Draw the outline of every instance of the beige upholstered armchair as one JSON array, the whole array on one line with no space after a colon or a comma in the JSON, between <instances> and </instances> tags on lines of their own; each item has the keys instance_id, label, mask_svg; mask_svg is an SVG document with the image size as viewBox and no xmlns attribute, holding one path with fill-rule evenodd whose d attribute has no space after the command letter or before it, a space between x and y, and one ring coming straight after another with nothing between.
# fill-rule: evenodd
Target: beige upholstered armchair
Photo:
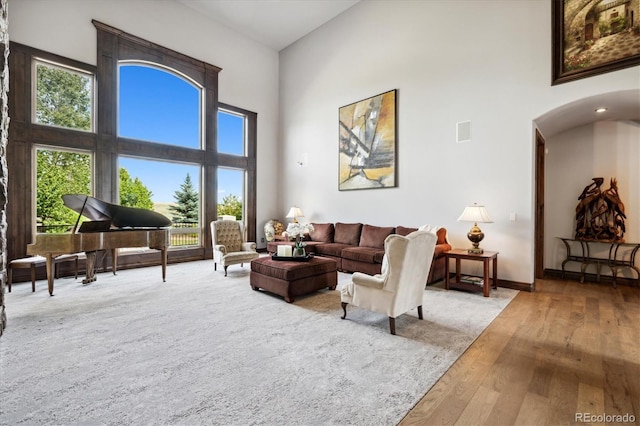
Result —
<instances>
[{"instance_id":1,"label":"beige upholstered armchair","mask_svg":"<svg viewBox=\"0 0 640 426\"><path fill-rule=\"evenodd\" d=\"M371 276L357 272L353 274L351 282L341 288L341 300L344 313L342 319L346 318L346 306L350 304L379 313L386 314L389 318L390 332L395 335L395 317L417 307L419 319L423 319L422 307L425 284L430 268L437 239L436 234L428 231L416 231L406 236L391 234L385 240L385 253L383 258L381 274Z\"/></svg>"},{"instance_id":2,"label":"beige upholstered armchair","mask_svg":"<svg viewBox=\"0 0 640 426\"><path fill-rule=\"evenodd\" d=\"M212 239L214 263L214 270L217 270L217 263L224 267L225 275L227 277L227 267L230 265L239 264L243 267L243 263L248 262L260 256L256 250L256 242L244 242L244 231L242 223L234 220L220 220L218 221L212 221L210 224Z\"/></svg>"}]
</instances>

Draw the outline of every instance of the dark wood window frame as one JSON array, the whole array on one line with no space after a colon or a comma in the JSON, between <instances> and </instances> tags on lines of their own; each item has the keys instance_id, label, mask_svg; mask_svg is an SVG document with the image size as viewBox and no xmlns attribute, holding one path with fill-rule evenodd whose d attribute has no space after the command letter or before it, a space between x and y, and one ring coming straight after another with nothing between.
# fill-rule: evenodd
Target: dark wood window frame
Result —
<instances>
[{"instance_id":1,"label":"dark wood window frame","mask_svg":"<svg viewBox=\"0 0 640 426\"><path fill-rule=\"evenodd\" d=\"M256 140L257 114L229 105L221 106L225 109L243 114L247 117L247 151L245 157L217 153L218 74L222 69L124 32L97 21L92 21L97 30L97 65L94 66L17 43L11 42L9 107L11 119L7 159L11 174L8 184L9 201L7 214L8 260L26 256L26 246L35 240L33 222L33 160L34 146L39 145L87 151L94 154L95 196L106 201L118 203L118 155L164 161L170 160L202 165L203 173L202 199L204 207L202 247L180 248L172 249L169 254L169 262L205 259L212 256L209 222L216 219L217 203L217 167L243 169L246 173L245 225L248 239L255 241L256 231ZM136 60L152 62L177 70L202 85L205 91L204 114L204 145L202 150L117 137L117 82L118 62L122 60ZM34 58L40 58L91 73L96 76L95 132L71 130L32 123L32 78L31 65ZM159 263L155 253L134 253L121 256L118 267L153 265Z\"/></svg>"}]
</instances>

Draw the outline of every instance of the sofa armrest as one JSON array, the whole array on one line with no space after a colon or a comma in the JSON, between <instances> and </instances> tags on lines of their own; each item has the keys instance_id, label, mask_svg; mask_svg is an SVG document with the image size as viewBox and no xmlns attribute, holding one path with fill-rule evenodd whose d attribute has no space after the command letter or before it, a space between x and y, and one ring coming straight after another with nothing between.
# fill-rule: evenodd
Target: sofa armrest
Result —
<instances>
[{"instance_id":1,"label":"sofa armrest","mask_svg":"<svg viewBox=\"0 0 640 426\"><path fill-rule=\"evenodd\" d=\"M215 245L214 248L214 250L218 251L224 254L227 254L226 246L224 245Z\"/></svg>"},{"instance_id":2,"label":"sofa armrest","mask_svg":"<svg viewBox=\"0 0 640 426\"><path fill-rule=\"evenodd\" d=\"M448 243L442 243L436 245L434 251L434 259L440 257L444 255L444 252L448 251L452 249L452 246Z\"/></svg>"}]
</instances>

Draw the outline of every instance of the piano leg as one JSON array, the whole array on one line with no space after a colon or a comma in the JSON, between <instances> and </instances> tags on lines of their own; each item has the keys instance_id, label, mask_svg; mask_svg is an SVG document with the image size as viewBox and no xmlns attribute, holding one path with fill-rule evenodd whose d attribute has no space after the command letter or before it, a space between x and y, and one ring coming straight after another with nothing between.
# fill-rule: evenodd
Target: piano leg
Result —
<instances>
[{"instance_id":1,"label":"piano leg","mask_svg":"<svg viewBox=\"0 0 640 426\"><path fill-rule=\"evenodd\" d=\"M82 283L84 284L88 284L96 280L95 273L95 268L97 251L88 251L86 253L86 276Z\"/></svg>"},{"instance_id":2,"label":"piano leg","mask_svg":"<svg viewBox=\"0 0 640 426\"><path fill-rule=\"evenodd\" d=\"M46 255L46 271L47 277L48 289L50 296L53 296L54 286L54 273L53 254L50 253Z\"/></svg>"},{"instance_id":3,"label":"piano leg","mask_svg":"<svg viewBox=\"0 0 640 426\"><path fill-rule=\"evenodd\" d=\"M166 282L166 275L167 257L168 253L166 247L159 249L161 250L162 274L163 282Z\"/></svg>"},{"instance_id":4,"label":"piano leg","mask_svg":"<svg viewBox=\"0 0 640 426\"><path fill-rule=\"evenodd\" d=\"M117 248L113 248L111 253L112 257L112 269L113 275L116 275L117 269Z\"/></svg>"}]
</instances>

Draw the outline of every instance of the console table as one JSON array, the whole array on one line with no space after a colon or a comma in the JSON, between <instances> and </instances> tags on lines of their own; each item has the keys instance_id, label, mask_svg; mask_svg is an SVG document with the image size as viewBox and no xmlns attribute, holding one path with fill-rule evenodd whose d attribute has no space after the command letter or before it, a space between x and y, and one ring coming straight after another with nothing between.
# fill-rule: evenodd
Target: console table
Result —
<instances>
[{"instance_id":1,"label":"console table","mask_svg":"<svg viewBox=\"0 0 640 426\"><path fill-rule=\"evenodd\" d=\"M616 287L616 279L619 268L629 268L635 271L638 277L638 283L640 286L640 268L635 265L635 259L640 247L640 243L629 243L614 241L588 240L580 240L558 237L564 244L567 252L567 256L561 266L563 279L565 272L565 264L571 261L581 263L581 278L580 282L583 283L585 278L585 270L591 264L595 264L596 270L597 281L600 282L600 275L602 264L608 266L612 273L613 279L613 286ZM594 244L608 245L608 258L592 256L590 245ZM578 249L578 254L574 249Z\"/></svg>"},{"instance_id":2,"label":"console table","mask_svg":"<svg viewBox=\"0 0 640 426\"><path fill-rule=\"evenodd\" d=\"M480 254L468 253L468 249L454 249L443 253L445 254L445 287L448 291L450 287L472 291L483 291L484 297L489 297L490 289L490 280L489 265L492 260L492 287L497 290L497 260L498 252L485 251ZM460 280L461 265L461 260L474 260L483 262L483 287L465 283ZM456 269L454 282L450 282L449 263L449 259L455 259Z\"/></svg>"}]
</instances>

